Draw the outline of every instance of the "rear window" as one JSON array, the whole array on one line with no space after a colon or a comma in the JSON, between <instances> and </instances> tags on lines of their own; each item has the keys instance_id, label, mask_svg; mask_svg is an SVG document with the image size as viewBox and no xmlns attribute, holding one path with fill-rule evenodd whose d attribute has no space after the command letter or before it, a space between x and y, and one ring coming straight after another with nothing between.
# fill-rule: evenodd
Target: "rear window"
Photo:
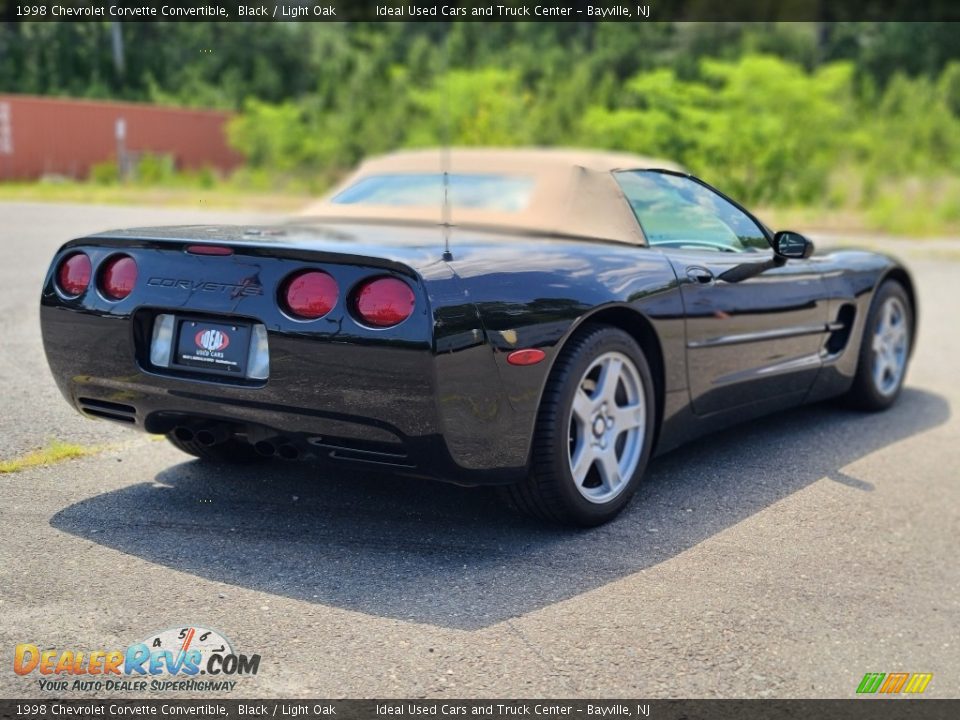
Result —
<instances>
[{"instance_id":1,"label":"rear window","mask_svg":"<svg viewBox=\"0 0 960 720\"><path fill-rule=\"evenodd\" d=\"M332 198L334 204L363 204L425 207L442 205L444 197L444 179L441 173L371 175L361 179ZM448 175L448 196L450 205L454 207L507 212L517 212L527 208L534 185L534 179L530 177L488 174L452 174Z\"/></svg>"}]
</instances>

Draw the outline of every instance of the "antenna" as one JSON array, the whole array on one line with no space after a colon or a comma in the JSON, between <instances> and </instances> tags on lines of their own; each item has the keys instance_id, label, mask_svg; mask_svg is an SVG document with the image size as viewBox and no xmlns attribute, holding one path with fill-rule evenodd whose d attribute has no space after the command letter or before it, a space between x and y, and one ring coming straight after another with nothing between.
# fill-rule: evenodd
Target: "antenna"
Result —
<instances>
[{"instance_id":1,"label":"antenna","mask_svg":"<svg viewBox=\"0 0 960 720\"><path fill-rule=\"evenodd\" d=\"M451 134L449 104L449 34L445 39L442 56L442 105L441 112L443 116L442 123L441 153L440 157L443 187L443 195L441 213L441 225L443 229L444 246L443 261L449 261L453 259L450 247L451 212L449 193L451 156L450 150Z\"/></svg>"},{"instance_id":2,"label":"antenna","mask_svg":"<svg viewBox=\"0 0 960 720\"><path fill-rule=\"evenodd\" d=\"M447 141L441 151L441 163L443 183L443 190L442 213L441 223L443 228L444 242L444 246L443 259L447 261L452 260L452 255L450 247L451 209L449 199L449 185L450 153L449 144Z\"/></svg>"}]
</instances>

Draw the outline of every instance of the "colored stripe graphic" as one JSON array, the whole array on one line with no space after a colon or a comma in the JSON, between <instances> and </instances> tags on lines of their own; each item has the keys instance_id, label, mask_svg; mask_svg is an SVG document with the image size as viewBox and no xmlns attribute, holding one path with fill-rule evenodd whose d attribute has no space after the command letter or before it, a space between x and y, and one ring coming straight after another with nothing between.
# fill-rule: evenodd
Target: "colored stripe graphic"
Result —
<instances>
[{"instance_id":1,"label":"colored stripe graphic","mask_svg":"<svg viewBox=\"0 0 960 720\"><path fill-rule=\"evenodd\" d=\"M888 674L886 680L880 688L879 693L885 693L892 694L900 692L910 674L903 672L893 673Z\"/></svg>"},{"instance_id":2,"label":"colored stripe graphic","mask_svg":"<svg viewBox=\"0 0 960 720\"><path fill-rule=\"evenodd\" d=\"M933 673L914 673L904 689L903 692L908 693L923 693L933 676Z\"/></svg>"},{"instance_id":3,"label":"colored stripe graphic","mask_svg":"<svg viewBox=\"0 0 960 720\"><path fill-rule=\"evenodd\" d=\"M876 692L885 676L885 673L866 673L856 691L859 694L871 694Z\"/></svg>"},{"instance_id":4,"label":"colored stripe graphic","mask_svg":"<svg viewBox=\"0 0 960 720\"><path fill-rule=\"evenodd\" d=\"M878 692L884 694L897 694L901 692L915 694L923 693L933 677L933 673L913 673L899 672L890 674L880 673L866 673L855 691L859 694L872 694Z\"/></svg>"}]
</instances>

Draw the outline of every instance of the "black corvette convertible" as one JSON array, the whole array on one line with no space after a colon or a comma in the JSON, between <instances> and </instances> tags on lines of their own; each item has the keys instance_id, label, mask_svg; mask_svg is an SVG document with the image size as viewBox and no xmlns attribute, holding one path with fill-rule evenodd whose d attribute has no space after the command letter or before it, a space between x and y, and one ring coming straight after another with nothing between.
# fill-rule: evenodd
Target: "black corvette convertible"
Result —
<instances>
[{"instance_id":1,"label":"black corvette convertible","mask_svg":"<svg viewBox=\"0 0 960 720\"><path fill-rule=\"evenodd\" d=\"M468 484L499 484L515 506L548 520L592 526L610 519L629 501L651 456L713 429L783 408L842 395L864 410L885 409L900 393L915 331L916 299L910 275L897 261L871 252L845 251L813 256L811 242L795 232L772 232L740 205L669 163L625 155L541 150L455 151L398 153L369 161L325 199L288 224L264 227L189 226L112 231L72 240L56 252L40 299L42 332L48 363L66 399L82 413L163 435L185 452L213 462L308 459Z\"/></svg>"}]
</instances>

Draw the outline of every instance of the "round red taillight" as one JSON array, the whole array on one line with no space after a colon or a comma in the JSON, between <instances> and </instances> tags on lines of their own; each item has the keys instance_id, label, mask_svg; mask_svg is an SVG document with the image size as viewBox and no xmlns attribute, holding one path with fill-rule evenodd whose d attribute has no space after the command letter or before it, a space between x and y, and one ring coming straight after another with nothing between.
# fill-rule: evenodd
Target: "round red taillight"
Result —
<instances>
[{"instance_id":1,"label":"round red taillight","mask_svg":"<svg viewBox=\"0 0 960 720\"><path fill-rule=\"evenodd\" d=\"M84 292L89 285L92 272L92 266L89 257L81 251L70 255L62 261L57 274L57 283L62 293L74 297Z\"/></svg>"},{"instance_id":2,"label":"round red taillight","mask_svg":"<svg viewBox=\"0 0 960 720\"><path fill-rule=\"evenodd\" d=\"M335 279L327 273L320 271L304 271L293 276L286 281L281 295L284 306L287 312L298 318L311 320L321 318L330 312L337 303L339 291Z\"/></svg>"},{"instance_id":3,"label":"round red taillight","mask_svg":"<svg viewBox=\"0 0 960 720\"><path fill-rule=\"evenodd\" d=\"M108 259L100 273L100 287L103 294L113 300L120 300L125 298L131 293L135 286L138 274L137 264L132 257L125 255L119 255Z\"/></svg>"},{"instance_id":4,"label":"round red taillight","mask_svg":"<svg viewBox=\"0 0 960 720\"><path fill-rule=\"evenodd\" d=\"M390 327L398 324L408 318L413 312L415 301L414 293L406 283L401 280L390 277L383 277L367 281L361 285L355 293L354 304L357 315L366 324L378 327Z\"/></svg>"}]
</instances>

